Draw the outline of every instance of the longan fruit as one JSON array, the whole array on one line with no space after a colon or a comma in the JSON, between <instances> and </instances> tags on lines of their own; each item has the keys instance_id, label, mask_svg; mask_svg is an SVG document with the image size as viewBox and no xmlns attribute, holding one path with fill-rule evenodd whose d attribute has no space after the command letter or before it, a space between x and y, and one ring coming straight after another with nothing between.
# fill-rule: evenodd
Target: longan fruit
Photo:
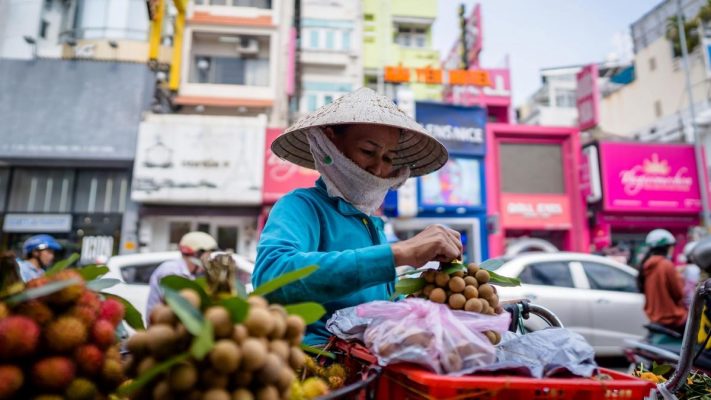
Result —
<instances>
[{"instance_id":1,"label":"longan fruit","mask_svg":"<svg viewBox=\"0 0 711 400\"><path fill-rule=\"evenodd\" d=\"M234 372L239 367L242 356L240 349L234 341L227 339L222 339L217 341L209 354L209 359L213 368L222 373L227 374Z\"/></svg>"},{"instance_id":2,"label":"longan fruit","mask_svg":"<svg viewBox=\"0 0 711 400\"><path fill-rule=\"evenodd\" d=\"M463 278L456 276L454 276L449 280L448 285L450 290L455 293L459 293L463 291L466 285L466 284Z\"/></svg>"},{"instance_id":3,"label":"longan fruit","mask_svg":"<svg viewBox=\"0 0 711 400\"><path fill-rule=\"evenodd\" d=\"M463 293L467 300L468 299L477 298L478 296L478 290L477 288L473 286L467 285L464 289Z\"/></svg>"},{"instance_id":4,"label":"longan fruit","mask_svg":"<svg viewBox=\"0 0 711 400\"><path fill-rule=\"evenodd\" d=\"M450 278L449 274L446 273L442 271L438 271L435 277L435 281L436 285L442 288L446 287Z\"/></svg>"},{"instance_id":5,"label":"longan fruit","mask_svg":"<svg viewBox=\"0 0 711 400\"><path fill-rule=\"evenodd\" d=\"M487 284L481 284L478 289L479 297L482 298L488 298L494 294L494 290L492 286L493 285Z\"/></svg>"},{"instance_id":6,"label":"longan fruit","mask_svg":"<svg viewBox=\"0 0 711 400\"><path fill-rule=\"evenodd\" d=\"M266 386L261 388L256 391L256 397L255 395L256 400L280 400L280 395L277 389L273 386Z\"/></svg>"},{"instance_id":7,"label":"longan fruit","mask_svg":"<svg viewBox=\"0 0 711 400\"><path fill-rule=\"evenodd\" d=\"M174 350L174 346L176 339L175 330L170 326L162 324L158 325L151 325L146 332L148 336L147 346L151 354L155 357L161 359L171 354Z\"/></svg>"},{"instance_id":8,"label":"longan fruit","mask_svg":"<svg viewBox=\"0 0 711 400\"><path fill-rule=\"evenodd\" d=\"M497 314L501 314L505 312L505 310L501 304L500 304L495 307L495 313Z\"/></svg>"},{"instance_id":9,"label":"longan fruit","mask_svg":"<svg viewBox=\"0 0 711 400\"><path fill-rule=\"evenodd\" d=\"M188 362L184 362L172 368L168 376L169 387L174 391L182 392L190 390L197 383L198 373L194 365Z\"/></svg>"},{"instance_id":10,"label":"longan fruit","mask_svg":"<svg viewBox=\"0 0 711 400\"><path fill-rule=\"evenodd\" d=\"M157 304L151 312L150 316L150 320L151 324L162 324L172 326L177 322L177 318L171 308L164 304Z\"/></svg>"},{"instance_id":11,"label":"longan fruit","mask_svg":"<svg viewBox=\"0 0 711 400\"><path fill-rule=\"evenodd\" d=\"M205 400L231 400L231 396L227 391L222 388L214 388L209 390L204 393L202 399Z\"/></svg>"},{"instance_id":12,"label":"longan fruit","mask_svg":"<svg viewBox=\"0 0 711 400\"><path fill-rule=\"evenodd\" d=\"M247 338L242 345L242 368L249 371L254 371L260 369L266 361L268 352L266 347L263 342L255 338Z\"/></svg>"},{"instance_id":13,"label":"longan fruit","mask_svg":"<svg viewBox=\"0 0 711 400\"><path fill-rule=\"evenodd\" d=\"M427 269L429 270L426 270L421 274L423 279L428 283L434 283L435 281L436 270L432 269Z\"/></svg>"},{"instance_id":14,"label":"longan fruit","mask_svg":"<svg viewBox=\"0 0 711 400\"><path fill-rule=\"evenodd\" d=\"M480 284L484 283L488 283L490 280L490 276L488 271L486 270L481 270L480 268L480 270L476 272L475 276L477 280Z\"/></svg>"},{"instance_id":15,"label":"longan fruit","mask_svg":"<svg viewBox=\"0 0 711 400\"><path fill-rule=\"evenodd\" d=\"M304 334L306 327L303 319L296 315L289 315L286 320L286 328L285 339L294 339Z\"/></svg>"},{"instance_id":16,"label":"longan fruit","mask_svg":"<svg viewBox=\"0 0 711 400\"><path fill-rule=\"evenodd\" d=\"M233 332L233 324L229 313L223 306L214 306L209 308L205 312L205 319L209 321L213 326L215 338L225 338L230 336Z\"/></svg>"},{"instance_id":17,"label":"longan fruit","mask_svg":"<svg viewBox=\"0 0 711 400\"><path fill-rule=\"evenodd\" d=\"M460 271L454 271L456 272L452 273L452 276L463 278L465 276L465 272L462 270L458 270Z\"/></svg>"},{"instance_id":18,"label":"longan fruit","mask_svg":"<svg viewBox=\"0 0 711 400\"><path fill-rule=\"evenodd\" d=\"M255 376L259 379L259 381L265 384L271 384L276 382L278 378L283 365L282 361L277 354L269 353L266 357L264 365L259 370L255 372Z\"/></svg>"},{"instance_id":19,"label":"longan fruit","mask_svg":"<svg viewBox=\"0 0 711 400\"><path fill-rule=\"evenodd\" d=\"M477 312L478 313L482 311L483 305L481 301L477 298L472 298L466 301L464 309L467 311L473 312Z\"/></svg>"},{"instance_id":20,"label":"longan fruit","mask_svg":"<svg viewBox=\"0 0 711 400\"><path fill-rule=\"evenodd\" d=\"M290 350L289 364L294 370L298 370L302 368L305 362L306 356L302 350L298 347L292 346Z\"/></svg>"},{"instance_id":21,"label":"longan fruit","mask_svg":"<svg viewBox=\"0 0 711 400\"><path fill-rule=\"evenodd\" d=\"M422 293L425 297L429 297L430 293L437 287L433 284L428 284L422 289Z\"/></svg>"},{"instance_id":22,"label":"longan fruit","mask_svg":"<svg viewBox=\"0 0 711 400\"><path fill-rule=\"evenodd\" d=\"M244 323L244 325L247 329L250 335L254 337L267 337L274 327L274 317L266 308L250 308Z\"/></svg>"},{"instance_id":23,"label":"longan fruit","mask_svg":"<svg viewBox=\"0 0 711 400\"><path fill-rule=\"evenodd\" d=\"M247 328L242 324L235 324L233 328L233 330L232 339L237 343L241 345L244 341L246 339L250 336L249 335Z\"/></svg>"},{"instance_id":24,"label":"longan fruit","mask_svg":"<svg viewBox=\"0 0 711 400\"><path fill-rule=\"evenodd\" d=\"M493 309L495 309L499 304L499 299L497 295L495 294L490 295L492 296L487 297L487 300Z\"/></svg>"},{"instance_id":25,"label":"longan fruit","mask_svg":"<svg viewBox=\"0 0 711 400\"><path fill-rule=\"evenodd\" d=\"M462 309L467 301L464 295L460 293L454 293L449 297L448 302L450 308L457 310Z\"/></svg>"},{"instance_id":26,"label":"longan fruit","mask_svg":"<svg viewBox=\"0 0 711 400\"><path fill-rule=\"evenodd\" d=\"M467 269L469 276L475 276L476 274L480 269L478 265L474 263L470 263L469 265L468 263Z\"/></svg>"},{"instance_id":27,"label":"longan fruit","mask_svg":"<svg viewBox=\"0 0 711 400\"><path fill-rule=\"evenodd\" d=\"M486 331L485 334L491 343L494 345L498 344L501 340L501 336L498 332L492 331Z\"/></svg>"},{"instance_id":28,"label":"longan fruit","mask_svg":"<svg viewBox=\"0 0 711 400\"><path fill-rule=\"evenodd\" d=\"M180 290L179 294L189 302L192 306L198 310L200 310L201 304L201 299L199 295L195 290L187 288L183 288L185 289Z\"/></svg>"},{"instance_id":29,"label":"longan fruit","mask_svg":"<svg viewBox=\"0 0 711 400\"><path fill-rule=\"evenodd\" d=\"M219 373L217 370L210 368L206 368L201 372L201 377L200 384L206 388L225 389L228 387L231 378L227 375Z\"/></svg>"},{"instance_id":30,"label":"longan fruit","mask_svg":"<svg viewBox=\"0 0 711 400\"><path fill-rule=\"evenodd\" d=\"M447 296L445 292L442 288L436 288L431 291L429 298L433 302L442 304L446 302Z\"/></svg>"},{"instance_id":31,"label":"longan fruit","mask_svg":"<svg viewBox=\"0 0 711 400\"><path fill-rule=\"evenodd\" d=\"M243 388L239 388L232 393L232 400L254 400L254 396L253 396L252 392L247 389ZM242 386L246 386L244 385L239 385Z\"/></svg>"},{"instance_id":32,"label":"longan fruit","mask_svg":"<svg viewBox=\"0 0 711 400\"><path fill-rule=\"evenodd\" d=\"M253 378L253 374L251 371L247 371L243 369L239 369L233 376L232 379L235 385L239 387L247 387L251 385Z\"/></svg>"},{"instance_id":33,"label":"longan fruit","mask_svg":"<svg viewBox=\"0 0 711 400\"><path fill-rule=\"evenodd\" d=\"M146 331L137 331L129 337L126 343L126 347L128 351L132 354L137 357L141 357L147 353L148 349L148 344L149 338Z\"/></svg>"},{"instance_id":34,"label":"longan fruit","mask_svg":"<svg viewBox=\"0 0 711 400\"><path fill-rule=\"evenodd\" d=\"M469 286L473 286L476 288L478 288L479 284L475 277L473 276L468 276L464 277L465 284Z\"/></svg>"},{"instance_id":35,"label":"longan fruit","mask_svg":"<svg viewBox=\"0 0 711 400\"><path fill-rule=\"evenodd\" d=\"M285 340L274 340L270 342L269 347L270 352L277 355L281 359L285 362L289 361L291 347L289 345Z\"/></svg>"},{"instance_id":36,"label":"longan fruit","mask_svg":"<svg viewBox=\"0 0 711 400\"><path fill-rule=\"evenodd\" d=\"M482 308L481 313L484 314L488 314L490 308L491 308L489 304L485 299L481 298L479 300L482 305Z\"/></svg>"}]
</instances>

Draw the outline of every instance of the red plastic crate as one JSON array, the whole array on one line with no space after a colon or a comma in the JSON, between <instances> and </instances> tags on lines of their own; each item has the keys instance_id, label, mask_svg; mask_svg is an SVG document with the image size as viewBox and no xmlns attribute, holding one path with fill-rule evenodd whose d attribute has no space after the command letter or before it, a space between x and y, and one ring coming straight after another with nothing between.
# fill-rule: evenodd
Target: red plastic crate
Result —
<instances>
[{"instance_id":1,"label":"red plastic crate","mask_svg":"<svg viewBox=\"0 0 711 400\"><path fill-rule=\"evenodd\" d=\"M377 399L401 399L405 400L424 399L447 399L516 400L521 399L544 400L589 400L608 399L641 400L650 395L652 390L656 388L655 384L615 371L601 368L600 373L609 375L612 379L598 380L587 378L549 378L539 379L513 376L491 375L476 375L457 377L439 375L409 364L400 364L386 367L378 384ZM375 363L375 359L363 345L342 342L337 344L338 348L353 357L367 363Z\"/></svg>"}]
</instances>

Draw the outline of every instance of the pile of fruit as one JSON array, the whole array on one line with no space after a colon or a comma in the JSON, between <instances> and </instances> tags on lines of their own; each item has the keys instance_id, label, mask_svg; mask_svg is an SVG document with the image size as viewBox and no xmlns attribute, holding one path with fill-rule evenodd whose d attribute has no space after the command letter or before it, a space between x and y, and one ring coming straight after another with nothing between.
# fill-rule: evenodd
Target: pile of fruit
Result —
<instances>
[{"instance_id":1,"label":"pile of fruit","mask_svg":"<svg viewBox=\"0 0 711 400\"><path fill-rule=\"evenodd\" d=\"M489 271L481 268L475 263L470 263L464 268L454 268L448 263L442 263L438 269L430 269L423 271L420 277L424 282L422 289L412 293L410 297L418 297L442 304L447 304L452 310L462 310L491 315L501 314L505 311L500 304L495 286L491 282L491 275ZM500 342L501 338L499 333L492 331L484 332L493 345Z\"/></svg>"},{"instance_id":2,"label":"pile of fruit","mask_svg":"<svg viewBox=\"0 0 711 400\"><path fill-rule=\"evenodd\" d=\"M13 296L0 304L0 399L18 398L55 399L65 398L72 400L92 399L110 394L125 380L115 332L118 324L124 319L124 308L121 302L110 298L102 300L98 294L88 289L80 275L75 270L64 270L49 277L42 277L29 281L25 291L37 288L41 291L49 285L61 285L65 287L55 291L47 290L47 295L29 298L23 301L14 301Z\"/></svg>"},{"instance_id":3,"label":"pile of fruit","mask_svg":"<svg viewBox=\"0 0 711 400\"><path fill-rule=\"evenodd\" d=\"M211 326L214 344L205 358L187 357L173 365L131 396L135 398L157 399L203 399L208 400L287 399L297 371L304 366L305 356L300 347L305 330L304 320L296 315L288 315L284 307L270 304L261 296L248 296L249 309L242 323L235 323L229 310L218 303L203 306L200 295L192 289L183 289L178 293L197 310L201 310L202 316ZM162 362L178 354L189 351L194 338L172 308L162 304L155 307L150 316L150 324L148 330L136 332L126 343L131 356L125 367L125 374L132 377L139 378Z\"/></svg>"}]
</instances>

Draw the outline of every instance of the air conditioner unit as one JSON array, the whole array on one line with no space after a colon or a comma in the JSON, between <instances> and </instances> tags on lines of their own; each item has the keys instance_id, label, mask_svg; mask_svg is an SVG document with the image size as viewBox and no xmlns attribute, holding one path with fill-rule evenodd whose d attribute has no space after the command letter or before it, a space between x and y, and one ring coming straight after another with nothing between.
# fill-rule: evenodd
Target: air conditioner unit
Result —
<instances>
[{"instance_id":1,"label":"air conditioner unit","mask_svg":"<svg viewBox=\"0 0 711 400\"><path fill-rule=\"evenodd\" d=\"M255 54L259 52L259 44L257 39L253 38L242 38L236 48L236 52L243 54Z\"/></svg>"}]
</instances>

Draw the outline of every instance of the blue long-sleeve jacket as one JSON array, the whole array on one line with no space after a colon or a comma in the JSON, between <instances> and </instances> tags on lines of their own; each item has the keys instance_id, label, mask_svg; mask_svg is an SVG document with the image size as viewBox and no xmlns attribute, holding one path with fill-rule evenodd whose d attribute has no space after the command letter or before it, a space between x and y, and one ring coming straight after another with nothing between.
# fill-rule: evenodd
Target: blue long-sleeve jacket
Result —
<instances>
[{"instance_id":1,"label":"blue long-sleeve jacket","mask_svg":"<svg viewBox=\"0 0 711 400\"><path fill-rule=\"evenodd\" d=\"M267 222L261 234L252 281L255 287L285 273L311 265L318 265L319 269L306 278L286 286L269 295L270 301L287 304L309 301L320 302L328 311L321 320L308 326L304 343L311 345L325 343L330 335L325 328L325 321L337 310L375 300L387 300L394 292L395 267L392 249L385 239L381 218L367 216L341 198L329 197L323 182L320 178L313 188L295 190L281 198L272 208Z\"/></svg>"}]
</instances>

